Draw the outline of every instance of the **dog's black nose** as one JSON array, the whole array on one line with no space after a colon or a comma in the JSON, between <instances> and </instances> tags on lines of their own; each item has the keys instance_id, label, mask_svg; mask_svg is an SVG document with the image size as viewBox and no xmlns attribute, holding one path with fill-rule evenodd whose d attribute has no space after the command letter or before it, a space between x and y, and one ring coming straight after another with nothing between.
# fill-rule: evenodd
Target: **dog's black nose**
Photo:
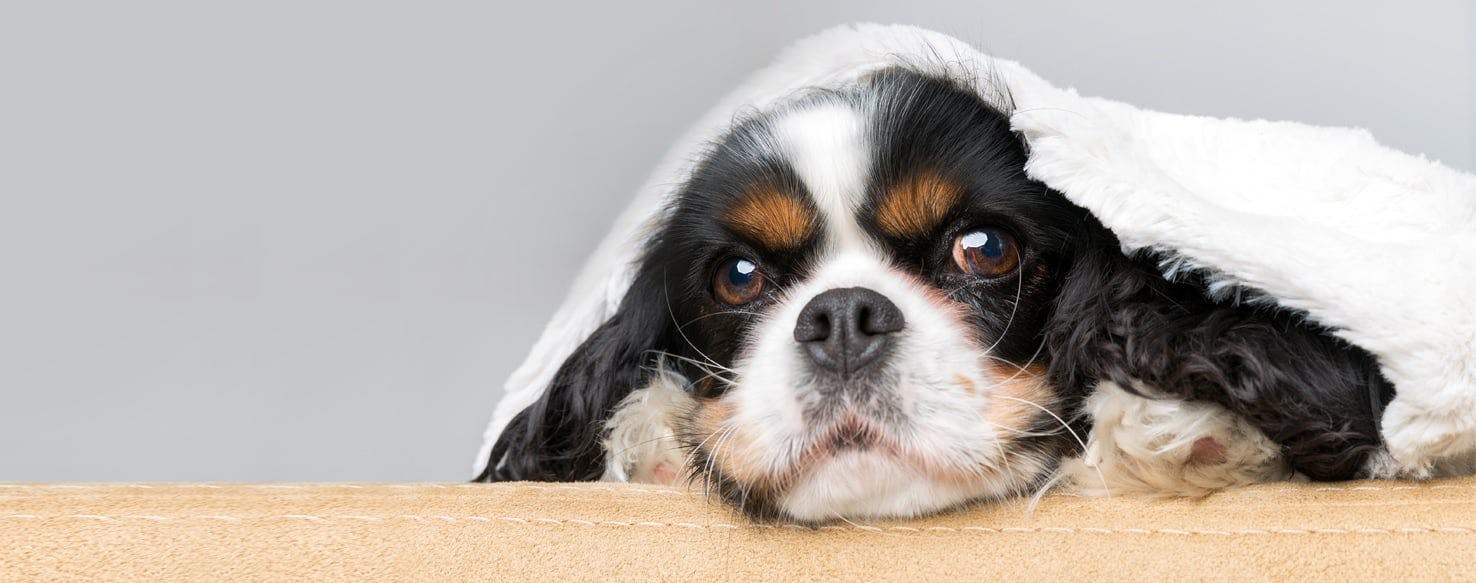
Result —
<instances>
[{"instance_id":1,"label":"dog's black nose","mask_svg":"<svg viewBox=\"0 0 1476 583\"><path fill-rule=\"evenodd\" d=\"M795 327L794 336L815 363L824 368L846 375L860 371L884 354L893 335L904 327L905 319L900 309L884 295L870 289L858 288L831 289L814 297L800 313Z\"/></svg>"}]
</instances>

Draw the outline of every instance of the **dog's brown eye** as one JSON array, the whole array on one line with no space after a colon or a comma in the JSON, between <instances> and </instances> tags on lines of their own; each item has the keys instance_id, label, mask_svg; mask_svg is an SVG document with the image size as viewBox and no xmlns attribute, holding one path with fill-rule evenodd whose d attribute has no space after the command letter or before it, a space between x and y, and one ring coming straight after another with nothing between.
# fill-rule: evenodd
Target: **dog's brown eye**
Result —
<instances>
[{"instance_id":1,"label":"dog's brown eye","mask_svg":"<svg viewBox=\"0 0 1476 583\"><path fill-rule=\"evenodd\" d=\"M739 305L748 303L758 298L763 289L763 279L755 262L742 258L733 258L727 260L719 266L714 281L714 291L719 300L730 305Z\"/></svg>"},{"instance_id":2,"label":"dog's brown eye","mask_svg":"<svg viewBox=\"0 0 1476 583\"><path fill-rule=\"evenodd\" d=\"M956 239L953 250L953 257L957 265L964 273L987 277L993 277L1003 275L1015 269L1019 261L1019 252L1012 237L1002 230L991 228L984 228L967 232Z\"/></svg>"}]
</instances>

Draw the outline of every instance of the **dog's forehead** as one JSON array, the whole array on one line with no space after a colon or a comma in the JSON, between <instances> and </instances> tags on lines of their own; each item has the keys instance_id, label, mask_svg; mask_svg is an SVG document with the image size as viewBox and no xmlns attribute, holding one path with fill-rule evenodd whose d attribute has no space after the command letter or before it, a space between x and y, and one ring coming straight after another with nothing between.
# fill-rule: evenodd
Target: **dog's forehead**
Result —
<instances>
[{"instance_id":1,"label":"dog's forehead","mask_svg":"<svg viewBox=\"0 0 1476 583\"><path fill-rule=\"evenodd\" d=\"M776 145L803 185L818 211L830 245L847 249L864 249L872 246L856 217L866 201L873 151L870 142L866 116L856 105L846 102L832 102L807 105L784 113L773 123L773 134Z\"/></svg>"},{"instance_id":2,"label":"dog's forehead","mask_svg":"<svg viewBox=\"0 0 1476 583\"><path fill-rule=\"evenodd\" d=\"M999 148L983 147L1002 142L987 132L1008 131L1007 118L993 111L995 125L980 135L980 121L991 115L989 106L942 81L901 75L872 81L847 90L821 94L780 106L739 125L715 148L690 195L706 199L698 209L705 218L715 218L727 232L776 257L803 258L817 251L854 250L881 257L936 237L940 229L982 202L991 206L1001 202L988 193L1011 185L995 182L980 188L980 176L998 179L1020 172L1002 166Z\"/></svg>"},{"instance_id":3,"label":"dog's forehead","mask_svg":"<svg viewBox=\"0 0 1476 583\"><path fill-rule=\"evenodd\" d=\"M776 109L735 128L711 153L686 192L688 206L699 216L716 219L726 231L770 254L798 258L821 250L850 249L876 250L876 243L863 227L862 213L866 212L876 151L873 140L874 124L862 100L833 95L823 99L807 100Z\"/></svg>"},{"instance_id":4,"label":"dog's forehead","mask_svg":"<svg viewBox=\"0 0 1476 583\"><path fill-rule=\"evenodd\" d=\"M876 234L901 240L930 234L963 199L963 185L924 160L897 160L895 149L879 142L879 135L894 139L908 128L897 127L896 120L880 119L874 102L839 99L800 106L778 115L769 126L771 147L797 178L798 192L776 193L764 188L731 204L729 222L751 227L756 216L765 218L765 242L779 248L793 247L822 227L832 249L877 251Z\"/></svg>"}]
</instances>

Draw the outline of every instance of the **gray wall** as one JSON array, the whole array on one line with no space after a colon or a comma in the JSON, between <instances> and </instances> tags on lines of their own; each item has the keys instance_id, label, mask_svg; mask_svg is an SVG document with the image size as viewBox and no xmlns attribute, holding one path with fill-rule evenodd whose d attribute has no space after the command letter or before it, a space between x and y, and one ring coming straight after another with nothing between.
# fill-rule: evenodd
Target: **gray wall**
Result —
<instances>
[{"instance_id":1,"label":"gray wall","mask_svg":"<svg viewBox=\"0 0 1476 583\"><path fill-rule=\"evenodd\" d=\"M451 480L464 479L503 378L521 358L606 224L684 125L787 42L833 24L862 20L915 23L958 35L1082 91L1181 113L1289 119L1369 128L1385 143L1471 170L1476 164L1476 14L1463 2L1080 3L788 2L764 0L701 8L690 2L499 7L352 2L118 3L9 2L0 7L0 422L0 480Z\"/></svg>"}]
</instances>

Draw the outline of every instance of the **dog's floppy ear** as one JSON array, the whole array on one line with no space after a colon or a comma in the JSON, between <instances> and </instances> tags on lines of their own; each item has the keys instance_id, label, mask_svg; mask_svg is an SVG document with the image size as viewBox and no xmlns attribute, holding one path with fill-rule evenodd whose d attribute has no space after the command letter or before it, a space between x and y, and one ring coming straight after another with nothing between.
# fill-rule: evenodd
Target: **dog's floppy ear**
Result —
<instances>
[{"instance_id":1,"label":"dog's floppy ear","mask_svg":"<svg viewBox=\"0 0 1476 583\"><path fill-rule=\"evenodd\" d=\"M1170 281L1159 272L1162 257L1125 257L1115 237L1094 220L1083 234L1060 288L1046 340L1052 352L1051 378L1063 388L1081 396L1105 380L1133 392L1138 381L1168 397L1217 403L1246 418L1280 446L1294 468L1314 479L1349 479L1357 476L1381 441L1377 422L1394 392L1370 354L1335 337L1294 312L1269 305L1208 298L1209 278L1192 273Z\"/></svg>"},{"instance_id":2,"label":"dog's floppy ear","mask_svg":"<svg viewBox=\"0 0 1476 583\"><path fill-rule=\"evenodd\" d=\"M657 351L665 349L673 329L664 286L658 276L645 269L630 286L617 312L597 328L562 364L540 398L516 415L498 436L484 470L475 481L598 481L604 472L605 457L601 444L612 409L625 397L648 382Z\"/></svg>"}]
</instances>

